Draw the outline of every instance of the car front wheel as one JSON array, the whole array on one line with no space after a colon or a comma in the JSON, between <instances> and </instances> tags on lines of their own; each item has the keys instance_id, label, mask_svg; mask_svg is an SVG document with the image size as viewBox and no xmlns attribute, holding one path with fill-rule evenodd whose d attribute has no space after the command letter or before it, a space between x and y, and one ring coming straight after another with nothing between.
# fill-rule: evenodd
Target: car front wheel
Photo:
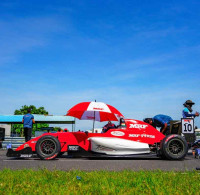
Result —
<instances>
[{"instance_id":1,"label":"car front wheel","mask_svg":"<svg viewBox=\"0 0 200 195\"><path fill-rule=\"evenodd\" d=\"M57 157L61 150L61 146L59 141L56 137L48 135L49 136L44 136L40 138L37 142L36 147L36 152L39 158L43 160L48 160L55 159Z\"/></svg>"}]
</instances>

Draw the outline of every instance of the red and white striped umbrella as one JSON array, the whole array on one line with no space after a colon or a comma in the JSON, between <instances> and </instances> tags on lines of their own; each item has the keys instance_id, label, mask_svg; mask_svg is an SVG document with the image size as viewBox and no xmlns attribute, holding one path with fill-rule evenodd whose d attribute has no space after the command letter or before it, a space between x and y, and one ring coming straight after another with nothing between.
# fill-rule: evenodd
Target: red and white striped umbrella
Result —
<instances>
[{"instance_id":1,"label":"red and white striped umbrella","mask_svg":"<svg viewBox=\"0 0 200 195\"><path fill-rule=\"evenodd\" d=\"M101 122L106 121L118 121L118 118L123 116L117 109L110 105L106 104L102 102L83 102L78 104L73 107L67 112L67 116L72 116L77 118L81 120L92 120Z\"/></svg>"}]
</instances>

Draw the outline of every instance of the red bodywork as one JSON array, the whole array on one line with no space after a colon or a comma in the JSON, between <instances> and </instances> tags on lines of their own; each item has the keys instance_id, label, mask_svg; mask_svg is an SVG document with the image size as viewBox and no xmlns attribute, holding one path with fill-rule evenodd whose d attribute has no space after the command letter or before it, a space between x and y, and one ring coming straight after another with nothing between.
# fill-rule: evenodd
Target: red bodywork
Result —
<instances>
[{"instance_id":1,"label":"red bodywork","mask_svg":"<svg viewBox=\"0 0 200 195\"><path fill-rule=\"evenodd\" d=\"M123 128L111 129L109 130L105 133L95 133L73 132L66 132L50 133L46 133L41 136L35 138L18 147L15 151L19 151L27 147L31 147L33 152L35 152L35 147L37 142L42 136L49 135L57 137L61 145L61 152L66 152L68 147L68 145L78 145L80 146L87 151L90 151L90 140L87 138L94 137L109 137L118 138L135 141L152 145L152 144L157 143L164 139L165 136L156 129L150 125L142 121L131 119L125 119L126 127L126 128L121 129Z\"/></svg>"}]
</instances>

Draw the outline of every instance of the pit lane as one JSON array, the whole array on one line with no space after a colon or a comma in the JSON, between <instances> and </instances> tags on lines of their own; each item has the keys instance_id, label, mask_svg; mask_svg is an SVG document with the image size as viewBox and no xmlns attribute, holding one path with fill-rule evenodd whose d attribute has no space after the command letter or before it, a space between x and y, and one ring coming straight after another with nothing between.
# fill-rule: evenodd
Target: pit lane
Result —
<instances>
[{"instance_id":1,"label":"pit lane","mask_svg":"<svg viewBox=\"0 0 200 195\"><path fill-rule=\"evenodd\" d=\"M72 170L76 169L89 171L98 170L107 170L112 171L127 170L154 170L159 169L168 171L172 170L181 171L190 170L194 170L198 167L200 167L200 159L195 159L190 152L183 161L175 161L163 160L158 158L152 157L148 158L126 159L98 159L76 158L69 158L65 155L58 159L54 160L47 161L41 160L35 157L27 159L22 159L10 158L6 157L6 150L0 150L0 169L9 168L14 170L19 169L34 169L34 170L46 168L46 169L53 170L57 169L60 170Z\"/></svg>"}]
</instances>

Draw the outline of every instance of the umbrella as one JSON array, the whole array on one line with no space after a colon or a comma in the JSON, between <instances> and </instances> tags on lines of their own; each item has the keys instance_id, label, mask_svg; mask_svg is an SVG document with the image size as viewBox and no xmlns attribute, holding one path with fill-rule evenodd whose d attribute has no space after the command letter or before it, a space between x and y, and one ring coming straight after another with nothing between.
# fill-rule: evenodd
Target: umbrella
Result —
<instances>
[{"instance_id":1,"label":"umbrella","mask_svg":"<svg viewBox=\"0 0 200 195\"><path fill-rule=\"evenodd\" d=\"M110 105L106 104L102 102L98 102L94 101L96 102L83 102L78 104L74 106L67 112L67 116L72 116L81 120L90 120L102 122L105 121L118 121L118 118L123 116L117 109ZM94 121L93 123L93 130L94 128Z\"/></svg>"}]
</instances>

